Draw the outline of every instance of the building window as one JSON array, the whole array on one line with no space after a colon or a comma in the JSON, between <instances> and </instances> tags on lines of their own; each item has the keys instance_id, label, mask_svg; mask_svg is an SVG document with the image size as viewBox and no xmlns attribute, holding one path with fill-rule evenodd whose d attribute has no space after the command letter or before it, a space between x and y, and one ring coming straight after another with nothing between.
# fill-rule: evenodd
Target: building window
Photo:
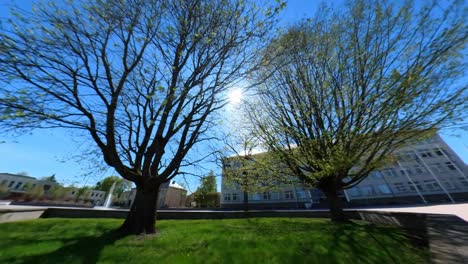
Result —
<instances>
[{"instance_id":1,"label":"building window","mask_svg":"<svg viewBox=\"0 0 468 264\"><path fill-rule=\"evenodd\" d=\"M397 192L406 192L407 190L405 185L403 184L405 183L394 183L394 186Z\"/></svg>"},{"instance_id":2,"label":"building window","mask_svg":"<svg viewBox=\"0 0 468 264\"><path fill-rule=\"evenodd\" d=\"M284 194L285 199L287 200L294 199L293 192L291 191L285 191Z\"/></svg>"},{"instance_id":3,"label":"building window","mask_svg":"<svg viewBox=\"0 0 468 264\"><path fill-rule=\"evenodd\" d=\"M305 191L303 190L299 190L301 191L297 191L296 194L298 199L305 199L307 196Z\"/></svg>"},{"instance_id":4,"label":"building window","mask_svg":"<svg viewBox=\"0 0 468 264\"><path fill-rule=\"evenodd\" d=\"M403 162L411 162L417 160L418 160L416 155L412 152L405 152L397 155L397 159Z\"/></svg>"},{"instance_id":5,"label":"building window","mask_svg":"<svg viewBox=\"0 0 468 264\"><path fill-rule=\"evenodd\" d=\"M347 193L351 196L353 197L360 196L359 187L354 187L352 188L347 190Z\"/></svg>"},{"instance_id":6,"label":"building window","mask_svg":"<svg viewBox=\"0 0 468 264\"><path fill-rule=\"evenodd\" d=\"M431 169L436 172L439 173L445 172L447 171L445 166L444 166L440 163L437 163L430 165Z\"/></svg>"},{"instance_id":7,"label":"building window","mask_svg":"<svg viewBox=\"0 0 468 264\"><path fill-rule=\"evenodd\" d=\"M425 172L425 170L421 167L423 166L418 165L414 165L414 172L417 174L421 174Z\"/></svg>"},{"instance_id":8,"label":"building window","mask_svg":"<svg viewBox=\"0 0 468 264\"><path fill-rule=\"evenodd\" d=\"M360 186L361 194L365 196L370 196L374 194L374 190L373 190L372 186L362 186L361 188Z\"/></svg>"},{"instance_id":9,"label":"building window","mask_svg":"<svg viewBox=\"0 0 468 264\"><path fill-rule=\"evenodd\" d=\"M379 179L383 177L382 176L381 172L377 171L373 172L370 173L371 178L375 179Z\"/></svg>"},{"instance_id":10,"label":"building window","mask_svg":"<svg viewBox=\"0 0 468 264\"><path fill-rule=\"evenodd\" d=\"M231 198L230 194L224 194L224 200L226 201L230 201L231 199Z\"/></svg>"},{"instance_id":11,"label":"building window","mask_svg":"<svg viewBox=\"0 0 468 264\"><path fill-rule=\"evenodd\" d=\"M392 177L396 177L397 175L392 168L387 168L382 171L382 172L384 176Z\"/></svg>"},{"instance_id":12,"label":"building window","mask_svg":"<svg viewBox=\"0 0 468 264\"><path fill-rule=\"evenodd\" d=\"M461 184L465 187L468 187L468 181L463 177L459 177L459 180Z\"/></svg>"},{"instance_id":13,"label":"building window","mask_svg":"<svg viewBox=\"0 0 468 264\"><path fill-rule=\"evenodd\" d=\"M442 184L445 188L449 190L451 189L455 189L455 187L452 183L452 182L448 180L444 180L442 183Z\"/></svg>"},{"instance_id":14,"label":"building window","mask_svg":"<svg viewBox=\"0 0 468 264\"><path fill-rule=\"evenodd\" d=\"M381 184L377 186L378 189L380 193L385 194L391 194L391 191L389 187L385 184Z\"/></svg>"},{"instance_id":15,"label":"building window","mask_svg":"<svg viewBox=\"0 0 468 264\"><path fill-rule=\"evenodd\" d=\"M415 190L414 185L416 185L416 187L419 191L423 191L422 185L421 187L418 181L413 181L414 184L413 184L410 182L408 182L411 191L416 191L416 188Z\"/></svg>"},{"instance_id":16,"label":"building window","mask_svg":"<svg viewBox=\"0 0 468 264\"><path fill-rule=\"evenodd\" d=\"M271 198L271 194L268 192L264 192L263 195L263 200L270 200Z\"/></svg>"},{"instance_id":17,"label":"building window","mask_svg":"<svg viewBox=\"0 0 468 264\"><path fill-rule=\"evenodd\" d=\"M425 180L425 185L428 190L432 191L436 190L440 190L441 189L438 183L434 180Z\"/></svg>"},{"instance_id":18,"label":"building window","mask_svg":"<svg viewBox=\"0 0 468 264\"><path fill-rule=\"evenodd\" d=\"M232 200L234 201L238 199L238 194L237 193L233 193L232 196Z\"/></svg>"},{"instance_id":19,"label":"building window","mask_svg":"<svg viewBox=\"0 0 468 264\"><path fill-rule=\"evenodd\" d=\"M444 155L442 151L439 149L434 149L434 152L437 154L435 155L442 156Z\"/></svg>"},{"instance_id":20,"label":"building window","mask_svg":"<svg viewBox=\"0 0 468 264\"><path fill-rule=\"evenodd\" d=\"M251 200L256 201L261 200L261 196L259 194L255 194L251 195L249 193L249 200Z\"/></svg>"},{"instance_id":21,"label":"building window","mask_svg":"<svg viewBox=\"0 0 468 264\"><path fill-rule=\"evenodd\" d=\"M455 171L456 169L456 168L452 162L447 162L445 163L450 170Z\"/></svg>"},{"instance_id":22,"label":"building window","mask_svg":"<svg viewBox=\"0 0 468 264\"><path fill-rule=\"evenodd\" d=\"M9 188L13 186L15 182L16 181L11 181L8 186Z\"/></svg>"},{"instance_id":23,"label":"building window","mask_svg":"<svg viewBox=\"0 0 468 264\"><path fill-rule=\"evenodd\" d=\"M22 182L18 182L15 187L14 189L18 190L22 184Z\"/></svg>"},{"instance_id":24,"label":"building window","mask_svg":"<svg viewBox=\"0 0 468 264\"><path fill-rule=\"evenodd\" d=\"M432 158L433 156L431 152L427 149L423 149L418 151L421 156L421 157L426 158Z\"/></svg>"},{"instance_id":25,"label":"building window","mask_svg":"<svg viewBox=\"0 0 468 264\"><path fill-rule=\"evenodd\" d=\"M3 180L1 184L2 185L7 185L5 184L9 181L7 180Z\"/></svg>"}]
</instances>

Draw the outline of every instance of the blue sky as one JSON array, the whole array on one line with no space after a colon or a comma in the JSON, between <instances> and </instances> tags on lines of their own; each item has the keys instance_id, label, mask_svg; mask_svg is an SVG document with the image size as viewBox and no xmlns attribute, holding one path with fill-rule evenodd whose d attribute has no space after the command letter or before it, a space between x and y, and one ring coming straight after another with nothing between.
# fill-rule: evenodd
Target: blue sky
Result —
<instances>
[{"instance_id":1,"label":"blue sky","mask_svg":"<svg viewBox=\"0 0 468 264\"><path fill-rule=\"evenodd\" d=\"M86 177L82 175L88 170L83 169L83 166L88 164L82 164L70 158L78 153L81 146L82 145L74 140L72 135L62 130L36 130L29 134L18 136L0 136L0 141L6 141L0 145L0 172L16 173L19 172L26 172L31 176L39 178L55 174L58 180L66 185L73 184L79 185L86 184L93 184L108 175L115 173L112 169L105 172L100 172ZM314 13L320 1L302 0L290 0L288 5L282 14L280 20L281 24L286 24L293 23L299 19ZM462 159L466 163L468 163L468 135L464 134L462 130L445 130L440 132L441 136L448 144ZM0 17L4 18L9 16L7 6L11 5L15 3L26 9L30 9L31 1L26 1L0 0ZM215 164L207 164L206 168L195 172L198 174L209 169L214 169L216 175L220 175L221 171ZM191 191L195 190L198 184L198 178L191 177L187 177L188 183ZM177 182L184 182L180 177ZM220 180L218 176L218 185Z\"/></svg>"}]
</instances>

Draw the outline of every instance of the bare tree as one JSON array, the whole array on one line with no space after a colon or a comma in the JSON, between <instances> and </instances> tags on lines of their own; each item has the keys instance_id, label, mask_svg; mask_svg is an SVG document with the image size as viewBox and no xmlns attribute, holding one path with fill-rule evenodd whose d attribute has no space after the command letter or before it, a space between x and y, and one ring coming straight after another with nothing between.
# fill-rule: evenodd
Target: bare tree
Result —
<instances>
[{"instance_id":1,"label":"bare tree","mask_svg":"<svg viewBox=\"0 0 468 264\"><path fill-rule=\"evenodd\" d=\"M52 3L36 6L32 15L19 11L15 20L7 22L0 34L0 69L2 73L0 89L0 111L3 117L0 126L4 129L45 128L64 128L82 132L83 136L93 141L101 153L104 161L124 178L135 183L137 190L136 198L124 223L120 229L128 233L155 233L156 205L160 186L180 173L180 168L194 163L197 159L190 159L190 151L194 146L210 139L209 130L214 124L213 114L227 102L224 95L230 86L250 71L258 57L258 53L281 5L268 8L266 4L260 7L251 1L221 0L128 0L124 1L83 1L67 5Z\"/></svg>"},{"instance_id":2,"label":"bare tree","mask_svg":"<svg viewBox=\"0 0 468 264\"><path fill-rule=\"evenodd\" d=\"M385 1L359 1L350 1L341 13L324 6L316 16L289 28L278 38L271 42L264 55L265 66L259 71L256 77L265 82L257 88L258 95L247 111L255 129L256 135L260 137L272 155L279 157L292 173L304 182L321 190L327 196L333 221L345 221L338 192L357 185L373 170L381 166L395 149L430 132L467 118L467 82L462 78L466 70L466 44L468 32L466 21L463 16L467 7L456 2L443 8L435 3L418 7L411 1L394 5Z\"/></svg>"}]
</instances>

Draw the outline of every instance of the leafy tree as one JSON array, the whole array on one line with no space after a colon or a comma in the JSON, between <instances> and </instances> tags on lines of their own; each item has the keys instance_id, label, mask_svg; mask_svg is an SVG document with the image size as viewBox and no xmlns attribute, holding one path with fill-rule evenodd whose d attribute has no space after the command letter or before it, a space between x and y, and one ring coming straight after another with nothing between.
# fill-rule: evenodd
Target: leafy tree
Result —
<instances>
[{"instance_id":1,"label":"leafy tree","mask_svg":"<svg viewBox=\"0 0 468 264\"><path fill-rule=\"evenodd\" d=\"M78 203L80 199L80 198L84 197L83 200L85 203L86 201L86 199L91 191L91 188L88 186L82 186L84 187L79 187L76 191L75 203Z\"/></svg>"},{"instance_id":2,"label":"leafy tree","mask_svg":"<svg viewBox=\"0 0 468 264\"><path fill-rule=\"evenodd\" d=\"M212 139L208 131L215 123L213 114L227 103L226 91L239 80L244 78L256 64L266 36L282 3L268 8L269 4L259 5L253 1L223 0L130 0L126 1L71 1L66 5L52 3L37 6L33 14L25 15L18 11L16 20L2 23L7 27L0 31L0 111L5 117L0 125L3 131L30 128L65 128L75 131L94 143L106 164L115 169L121 177L136 184L136 197L128 215L120 230L129 233L155 233L156 205L160 186L196 162L198 157L190 155L190 151L200 143Z\"/></svg>"},{"instance_id":3,"label":"leafy tree","mask_svg":"<svg viewBox=\"0 0 468 264\"><path fill-rule=\"evenodd\" d=\"M4 185L0 185L0 199L3 198L7 197L10 193L10 191L8 187Z\"/></svg>"},{"instance_id":4,"label":"leafy tree","mask_svg":"<svg viewBox=\"0 0 468 264\"><path fill-rule=\"evenodd\" d=\"M43 186L39 185L34 186L27 184L27 186L24 186L25 194L25 198L28 200L36 200L43 197L44 195L44 190Z\"/></svg>"},{"instance_id":5,"label":"leafy tree","mask_svg":"<svg viewBox=\"0 0 468 264\"><path fill-rule=\"evenodd\" d=\"M57 185L53 187L52 188L49 192L49 196L52 200L61 201L64 199L69 191L69 189L59 185Z\"/></svg>"},{"instance_id":6,"label":"leafy tree","mask_svg":"<svg viewBox=\"0 0 468 264\"><path fill-rule=\"evenodd\" d=\"M466 47L468 32L465 17L467 7L455 2L443 8L434 1L431 5L415 6L413 1L397 2L356 0L347 2L346 8L339 12L327 7L321 9L314 18L309 19L287 29L264 51L264 67L257 72L256 78L266 81L258 87L256 100L246 108L254 127L254 131L273 157L279 158L289 168L290 173L306 183L319 189L327 196L333 221L345 220L338 192L357 185L371 172L386 162L386 158L397 148L428 133L466 118L467 86L466 79L462 79L467 68Z\"/></svg>"},{"instance_id":7,"label":"leafy tree","mask_svg":"<svg viewBox=\"0 0 468 264\"><path fill-rule=\"evenodd\" d=\"M110 176L108 177L107 177L96 185L95 189L99 190L104 191L107 193L109 192L113 184L115 183L114 193L118 195L119 195L125 191L130 190L131 188L131 182L125 180L118 176Z\"/></svg>"},{"instance_id":8,"label":"leafy tree","mask_svg":"<svg viewBox=\"0 0 468 264\"><path fill-rule=\"evenodd\" d=\"M219 206L219 195L217 192L216 176L212 170L208 175L201 178L200 182L200 186L199 186L194 194L194 199L198 206L203 207L215 207Z\"/></svg>"},{"instance_id":9,"label":"leafy tree","mask_svg":"<svg viewBox=\"0 0 468 264\"><path fill-rule=\"evenodd\" d=\"M211 192L215 192L217 191L216 176L215 176L213 171L209 171L211 172L206 176L201 178L201 183L197 190L197 191L207 193Z\"/></svg>"}]
</instances>

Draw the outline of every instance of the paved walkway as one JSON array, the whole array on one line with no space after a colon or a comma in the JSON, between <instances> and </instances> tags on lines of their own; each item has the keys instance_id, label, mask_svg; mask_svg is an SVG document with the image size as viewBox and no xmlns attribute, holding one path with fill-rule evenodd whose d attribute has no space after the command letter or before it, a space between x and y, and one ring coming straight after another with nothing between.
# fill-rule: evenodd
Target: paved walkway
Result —
<instances>
[{"instance_id":1,"label":"paved walkway","mask_svg":"<svg viewBox=\"0 0 468 264\"><path fill-rule=\"evenodd\" d=\"M359 208L359 210L385 211L392 212L412 212L417 213L440 214L444 214L455 215L464 220L468 223L468 203L462 203L460 204L450 204L436 205L418 206L402 207L404 206L399 207L395 206L396 207L386 207L364 208Z\"/></svg>"},{"instance_id":2,"label":"paved walkway","mask_svg":"<svg viewBox=\"0 0 468 264\"><path fill-rule=\"evenodd\" d=\"M448 264L452 263L456 264L461 263L468 263L468 223L459 218L441 215L432 215L427 218L427 234L429 243L429 247L431 255L431 259L433 263Z\"/></svg>"}]
</instances>

